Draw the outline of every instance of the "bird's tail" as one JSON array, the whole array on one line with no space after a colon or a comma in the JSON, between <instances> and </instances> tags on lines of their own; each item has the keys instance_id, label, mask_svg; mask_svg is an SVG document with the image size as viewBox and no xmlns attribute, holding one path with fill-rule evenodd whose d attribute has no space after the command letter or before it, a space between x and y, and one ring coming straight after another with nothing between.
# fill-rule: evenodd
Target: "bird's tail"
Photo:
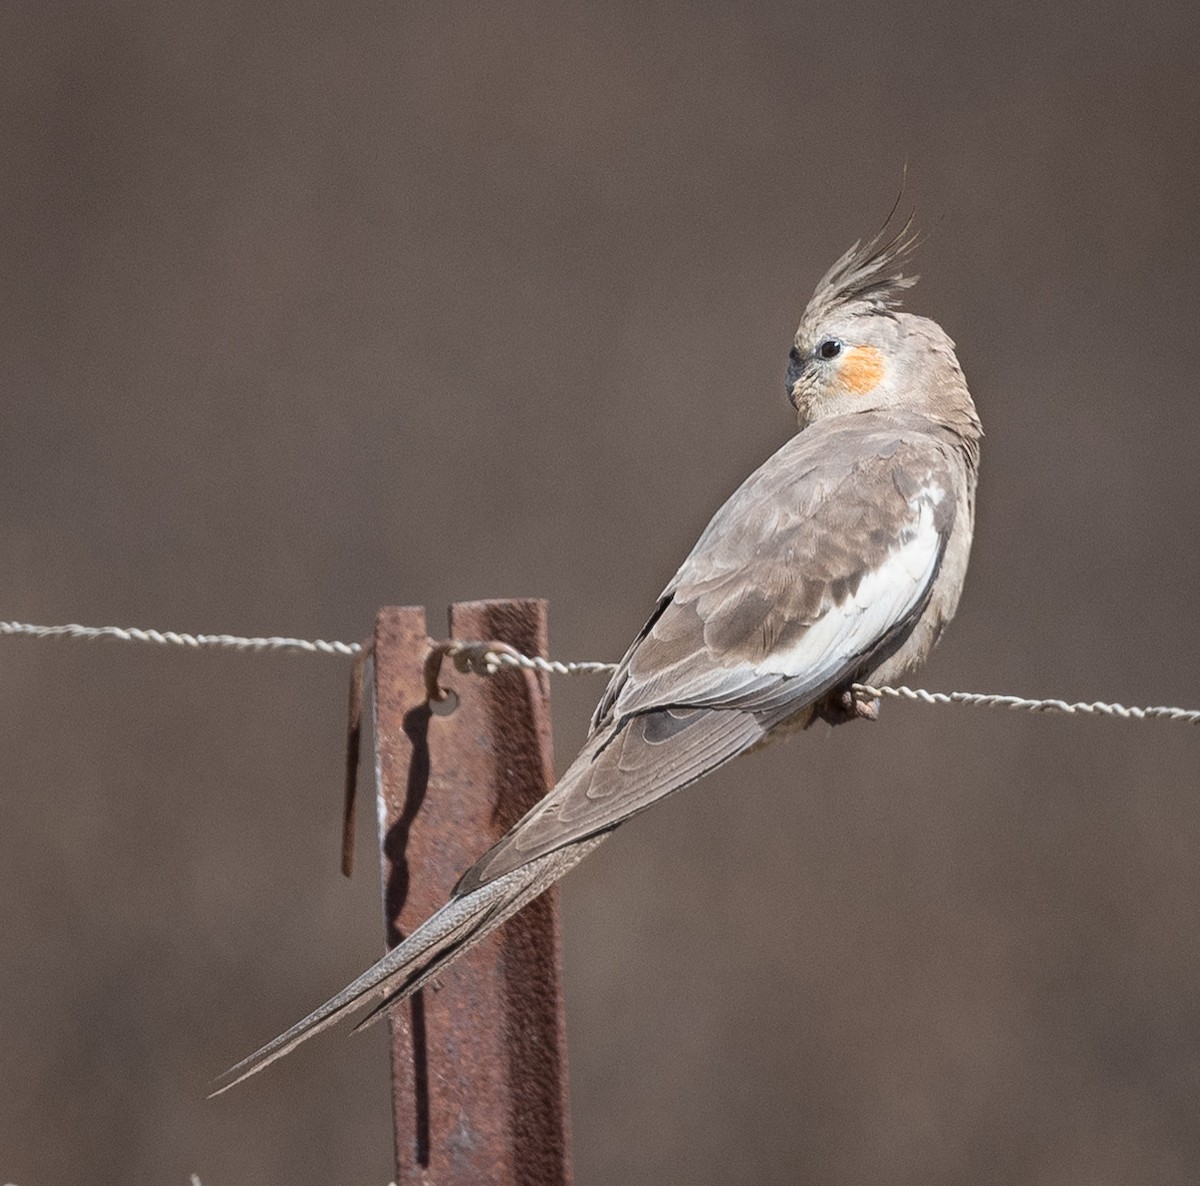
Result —
<instances>
[{"instance_id":1,"label":"bird's tail","mask_svg":"<svg viewBox=\"0 0 1200 1186\"><path fill-rule=\"evenodd\" d=\"M449 964L555 882L605 838L600 835L546 855L462 895L454 897L407 938L335 996L267 1044L223 1073L209 1097L221 1094L283 1056L310 1037L380 997L373 1009L359 1022L359 1027L370 1023L390 1005L411 995Z\"/></svg>"}]
</instances>

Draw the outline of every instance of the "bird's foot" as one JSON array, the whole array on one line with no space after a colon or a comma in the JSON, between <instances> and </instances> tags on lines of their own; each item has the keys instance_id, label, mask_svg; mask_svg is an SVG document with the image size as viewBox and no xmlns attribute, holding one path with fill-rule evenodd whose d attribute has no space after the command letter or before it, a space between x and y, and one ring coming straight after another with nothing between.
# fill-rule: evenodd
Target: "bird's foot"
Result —
<instances>
[{"instance_id":1,"label":"bird's foot","mask_svg":"<svg viewBox=\"0 0 1200 1186\"><path fill-rule=\"evenodd\" d=\"M868 699L850 689L843 689L829 694L815 705L815 714L833 726L860 719L874 721L879 718L880 702L878 698Z\"/></svg>"}]
</instances>

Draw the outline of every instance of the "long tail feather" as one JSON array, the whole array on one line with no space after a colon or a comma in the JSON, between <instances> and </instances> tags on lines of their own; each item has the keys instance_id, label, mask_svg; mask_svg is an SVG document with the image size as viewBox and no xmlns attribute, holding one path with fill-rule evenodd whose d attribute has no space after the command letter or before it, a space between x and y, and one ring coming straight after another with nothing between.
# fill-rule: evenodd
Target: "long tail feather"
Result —
<instances>
[{"instance_id":1,"label":"long tail feather","mask_svg":"<svg viewBox=\"0 0 1200 1186\"><path fill-rule=\"evenodd\" d=\"M411 935L341 991L296 1024L220 1075L210 1098L223 1093L293 1050L297 1045L379 997L383 998L359 1025L367 1025L391 1005L412 994L450 963L550 886L602 840L603 835L547 855L448 902Z\"/></svg>"}]
</instances>

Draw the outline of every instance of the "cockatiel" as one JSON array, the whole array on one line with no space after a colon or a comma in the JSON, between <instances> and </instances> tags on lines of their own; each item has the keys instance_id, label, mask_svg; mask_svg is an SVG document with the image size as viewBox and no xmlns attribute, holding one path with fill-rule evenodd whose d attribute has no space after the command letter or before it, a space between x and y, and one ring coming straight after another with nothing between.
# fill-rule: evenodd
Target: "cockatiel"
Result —
<instances>
[{"instance_id":1,"label":"cockatiel","mask_svg":"<svg viewBox=\"0 0 1200 1186\"><path fill-rule=\"evenodd\" d=\"M844 254L820 281L802 317L789 356L785 385L801 429L744 481L717 513L667 586L615 672L595 712L586 745L549 794L463 874L449 901L402 943L337 995L225 1074L224 1091L358 1007L377 1000L376 1012L410 994L571 869L628 818L747 751L823 718L835 723L875 714L878 705L856 698L851 685L891 683L926 659L958 605L972 538L981 426L950 338L934 321L899 310L900 295L916 281L899 270L914 245L906 229L891 240L881 234Z\"/></svg>"}]
</instances>

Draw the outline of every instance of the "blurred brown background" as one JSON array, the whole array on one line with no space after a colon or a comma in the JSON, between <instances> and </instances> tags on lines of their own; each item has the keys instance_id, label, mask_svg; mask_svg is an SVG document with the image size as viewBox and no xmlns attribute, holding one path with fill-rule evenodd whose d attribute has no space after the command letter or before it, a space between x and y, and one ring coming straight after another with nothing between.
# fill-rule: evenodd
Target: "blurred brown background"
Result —
<instances>
[{"instance_id":1,"label":"blurred brown background","mask_svg":"<svg viewBox=\"0 0 1200 1186\"><path fill-rule=\"evenodd\" d=\"M793 427L781 380L793 326L820 272L887 213L905 165L924 242L910 308L939 318L956 340L988 431L974 566L958 621L922 681L926 686L1198 705L1200 27L1195 5L646 4L55 3L13 0L0 15L0 494L1 618L358 639L379 607L491 596L548 596L557 656L616 658L715 506ZM820 731L744 762L639 819L566 882L564 903L576 1169L582 1183L1189 1183L1200 1180L1200 733L1183 728L889 704L879 725ZM366 825L354 884L335 871L346 665L338 660L0 640L0 1180L21 1183L386 1183L391 1154L383 1031L326 1037L219 1102L203 1099L207 1080L374 960L382 939ZM578 746L601 681L556 682L559 764Z\"/></svg>"}]
</instances>

